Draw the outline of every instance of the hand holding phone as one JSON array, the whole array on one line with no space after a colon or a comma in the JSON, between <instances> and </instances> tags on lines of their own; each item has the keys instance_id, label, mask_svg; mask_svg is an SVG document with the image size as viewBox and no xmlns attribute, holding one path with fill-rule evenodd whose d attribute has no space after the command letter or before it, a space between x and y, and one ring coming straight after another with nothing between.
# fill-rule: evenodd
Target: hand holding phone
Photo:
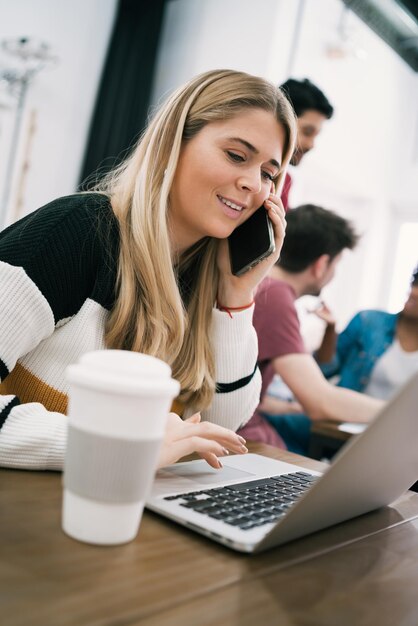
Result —
<instances>
[{"instance_id":1,"label":"hand holding phone","mask_svg":"<svg viewBox=\"0 0 418 626\"><path fill-rule=\"evenodd\" d=\"M227 307L237 307L246 305L253 300L257 287L277 260L282 246L286 227L285 218L285 212L279 196L272 191L262 206L255 213L255 217L251 216L242 226L246 226L244 236L240 237L241 227L240 225L231 236L233 241L231 247L229 238L220 241L218 253L218 265L220 273L217 296L217 301ZM265 234L261 236L261 245L257 244L255 252L254 248L248 249L260 240L260 231ZM256 233L253 220L261 221ZM272 231L267 230L272 226L273 236L273 245L270 237ZM237 259L231 262L231 257Z\"/></svg>"},{"instance_id":2,"label":"hand holding phone","mask_svg":"<svg viewBox=\"0 0 418 626\"><path fill-rule=\"evenodd\" d=\"M264 259L268 257L275 249L275 244L273 227L264 205L258 209L242 224L236 228L228 238L229 251L232 275L239 276L248 271Z\"/></svg>"}]
</instances>

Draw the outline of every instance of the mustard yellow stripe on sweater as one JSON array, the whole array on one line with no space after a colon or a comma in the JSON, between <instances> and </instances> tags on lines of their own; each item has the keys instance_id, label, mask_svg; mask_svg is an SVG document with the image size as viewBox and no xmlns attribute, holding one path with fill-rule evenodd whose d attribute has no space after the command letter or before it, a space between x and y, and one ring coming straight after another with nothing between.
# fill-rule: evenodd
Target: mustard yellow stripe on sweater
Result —
<instances>
[{"instance_id":1,"label":"mustard yellow stripe on sweater","mask_svg":"<svg viewBox=\"0 0 418 626\"><path fill-rule=\"evenodd\" d=\"M176 398L173 402L173 403L170 410L173 412L174 412L181 416L183 415L185 408L184 404L182 403L177 399Z\"/></svg>"},{"instance_id":2,"label":"mustard yellow stripe on sweater","mask_svg":"<svg viewBox=\"0 0 418 626\"><path fill-rule=\"evenodd\" d=\"M58 391L44 382L20 364L18 362L12 371L0 385L0 395L16 395L19 399L21 403L38 402L42 404L47 410L59 412L65 414L67 413L68 398L66 394ZM184 405L175 399L170 410L182 416L184 410Z\"/></svg>"},{"instance_id":3,"label":"mustard yellow stripe on sweater","mask_svg":"<svg viewBox=\"0 0 418 626\"><path fill-rule=\"evenodd\" d=\"M67 395L51 387L44 382L21 365L17 363L13 370L0 385L0 395L16 395L19 399L21 403L40 402L48 411L54 411L66 414L67 410L68 399Z\"/></svg>"}]
</instances>

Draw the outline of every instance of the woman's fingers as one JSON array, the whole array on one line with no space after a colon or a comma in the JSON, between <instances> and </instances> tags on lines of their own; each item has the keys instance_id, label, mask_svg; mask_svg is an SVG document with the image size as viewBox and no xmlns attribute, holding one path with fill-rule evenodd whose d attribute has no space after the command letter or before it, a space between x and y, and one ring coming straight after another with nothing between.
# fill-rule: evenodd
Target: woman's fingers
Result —
<instances>
[{"instance_id":1,"label":"woman's fingers","mask_svg":"<svg viewBox=\"0 0 418 626\"><path fill-rule=\"evenodd\" d=\"M228 451L220 443L197 436L193 436L177 441L171 442L169 446L162 445L158 466L159 468L174 463L179 459L191 453L196 452L210 464L214 468L218 469L223 466L218 460L218 458L226 455Z\"/></svg>"},{"instance_id":2,"label":"woman's fingers","mask_svg":"<svg viewBox=\"0 0 418 626\"><path fill-rule=\"evenodd\" d=\"M204 459L209 465L215 469L221 469L223 466L222 462L221 462L215 454L211 453L199 453L199 454L203 460Z\"/></svg>"},{"instance_id":3,"label":"woman's fingers","mask_svg":"<svg viewBox=\"0 0 418 626\"><path fill-rule=\"evenodd\" d=\"M271 258L275 261L279 258L285 235L286 226L285 212L279 196L270 195L268 200L265 203L269 218L273 225L276 248Z\"/></svg>"},{"instance_id":4,"label":"woman's fingers","mask_svg":"<svg viewBox=\"0 0 418 626\"><path fill-rule=\"evenodd\" d=\"M169 413L167 420L164 440L161 448L158 467L162 467L175 462L182 457L191 453L196 452L214 468L223 467L216 457L228 455L229 451L241 454L248 452L245 443L245 439L228 429L208 422L201 422L200 412L183 421L176 413Z\"/></svg>"},{"instance_id":5,"label":"woman's fingers","mask_svg":"<svg viewBox=\"0 0 418 626\"><path fill-rule=\"evenodd\" d=\"M216 441L228 450L237 453L245 453L248 451L245 445L245 439L228 429L209 422L191 422L191 418L190 418L184 422L184 427L179 435L179 439L186 439L190 437L201 437L212 441Z\"/></svg>"},{"instance_id":6,"label":"woman's fingers","mask_svg":"<svg viewBox=\"0 0 418 626\"><path fill-rule=\"evenodd\" d=\"M280 197L270 193L270 195L265 202L266 208L271 209L273 215L278 217L281 223L285 224L285 217L286 213L281 200Z\"/></svg>"}]
</instances>

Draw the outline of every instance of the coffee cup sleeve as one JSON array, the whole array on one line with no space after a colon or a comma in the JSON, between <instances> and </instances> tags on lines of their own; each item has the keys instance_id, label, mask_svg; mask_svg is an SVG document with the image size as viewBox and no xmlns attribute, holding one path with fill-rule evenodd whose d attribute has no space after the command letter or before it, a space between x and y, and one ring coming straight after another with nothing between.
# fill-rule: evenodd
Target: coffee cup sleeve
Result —
<instances>
[{"instance_id":1,"label":"coffee cup sleeve","mask_svg":"<svg viewBox=\"0 0 418 626\"><path fill-rule=\"evenodd\" d=\"M66 489L81 497L108 503L123 504L133 503L145 500L152 483L154 473L149 471L150 467L156 468L161 439L144 440L126 439L94 433L81 429L70 424L68 430L67 450L65 461L63 482ZM149 479L144 481L144 475Z\"/></svg>"}]
</instances>

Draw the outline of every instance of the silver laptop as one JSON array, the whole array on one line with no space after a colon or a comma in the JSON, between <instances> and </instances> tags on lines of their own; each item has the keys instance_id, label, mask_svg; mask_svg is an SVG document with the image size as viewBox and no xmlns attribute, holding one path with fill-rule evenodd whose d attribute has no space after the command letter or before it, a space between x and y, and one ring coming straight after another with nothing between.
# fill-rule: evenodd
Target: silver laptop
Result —
<instances>
[{"instance_id":1,"label":"silver laptop","mask_svg":"<svg viewBox=\"0 0 418 626\"><path fill-rule=\"evenodd\" d=\"M158 472L146 506L150 509L235 550L246 552L258 552L290 541L389 504L418 480L418 374L386 406L363 433L354 437L340 452L324 474L254 454L223 457L223 470L213 470L202 460L176 464Z\"/></svg>"}]
</instances>

